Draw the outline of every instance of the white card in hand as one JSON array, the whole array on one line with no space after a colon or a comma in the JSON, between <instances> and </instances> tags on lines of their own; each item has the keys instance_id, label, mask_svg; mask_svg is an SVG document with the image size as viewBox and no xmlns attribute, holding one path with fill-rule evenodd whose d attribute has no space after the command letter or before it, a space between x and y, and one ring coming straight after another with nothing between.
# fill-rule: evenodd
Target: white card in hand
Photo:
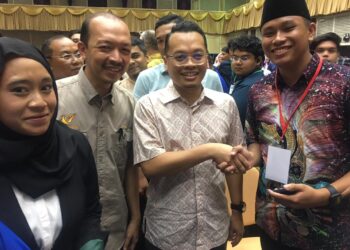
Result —
<instances>
[{"instance_id":1,"label":"white card in hand","mask_svg":"<svg viewBox=\"0 0 350 250\"><path fill-rule=\"evenodd\" d=\"M266 169L266 178L275 181L285 184L289 183L288 182L290 164L291 152L290 150L283 149L271 146L269 146L268 149L268 153Z\"/></svg>"}]
</instances>

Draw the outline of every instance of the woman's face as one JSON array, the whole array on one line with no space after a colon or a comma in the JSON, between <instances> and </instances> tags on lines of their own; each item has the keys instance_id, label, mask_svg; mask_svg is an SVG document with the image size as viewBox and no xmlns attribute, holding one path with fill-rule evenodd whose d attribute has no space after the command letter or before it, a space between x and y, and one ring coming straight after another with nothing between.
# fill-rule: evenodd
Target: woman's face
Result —
<instances>
[{"instance_id":1,"label":"woman's face","mask_svg":"<svg viewBox=\"0 0 350 250\"><path fill-rule=\"evenodd\" d=\"M0 121L6 126L16 132L24 135L35 136L41 135L45 133L49 126L57 104L57 100L54 92L52 79L50 75L43 65L36 61L28 58L15 58L7 62L0 80Z\"/></svg>"}]
</instances>

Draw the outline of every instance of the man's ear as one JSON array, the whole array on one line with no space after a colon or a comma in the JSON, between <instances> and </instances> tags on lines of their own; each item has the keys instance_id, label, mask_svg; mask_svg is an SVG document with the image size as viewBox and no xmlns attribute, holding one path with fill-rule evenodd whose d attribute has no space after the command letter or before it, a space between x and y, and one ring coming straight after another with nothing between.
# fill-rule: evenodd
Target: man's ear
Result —
<instances>
[{"instance_id":1,"label":"man's ear","mask_svg":"<svg viewBox=\"0 0 350 250\"><path fill-rule=\"evenodd\" d=\"M315 38L316 30L316 24L313 22L311 22L308 27L309 37L309 43L313 42L311 41Z\"/></svg>"},{"instance_id":2,"label":"man's ear","mask_svg":"<svg viewBox=\"0 0 350 250\"><path fill-rule=\"evenodd\" d=\"M87 46L81 41L80 40L77 44L78 48L79 51L82 56L84 57L86 56L86 52Z\"/></svg>"},{"instance_id":3,"label":"man's ear","mask_svg":"<svg viewBox=\"0 0 350 250\"><path fill-rule=\"evenodd\" d=\"M259 56L256 58L257 66L262 66L263 61L261 56Z\"/></svg>"}]
</instances>

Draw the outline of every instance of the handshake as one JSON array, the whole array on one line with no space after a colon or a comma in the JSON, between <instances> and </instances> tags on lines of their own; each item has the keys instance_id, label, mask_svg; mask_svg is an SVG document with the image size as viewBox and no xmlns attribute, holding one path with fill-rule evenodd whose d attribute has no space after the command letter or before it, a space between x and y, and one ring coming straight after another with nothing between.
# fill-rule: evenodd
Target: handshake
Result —
<instances>
[{"instance_id":1,"label":"handshake","mask_svg":"<svg viewBox=\"0 0 350 250\"><path fill-rule=\"evenodd\" d=\"M254 147L252 149L248 150L246 146L238 145L233 147L225 144L215 144L215 148L213 151L212 160L216 163L216 167L222 172L226 174L243 174L257 164L255 159L260 158L255 156L259 155L258 148Z\"/></svg>"}]
</instances>

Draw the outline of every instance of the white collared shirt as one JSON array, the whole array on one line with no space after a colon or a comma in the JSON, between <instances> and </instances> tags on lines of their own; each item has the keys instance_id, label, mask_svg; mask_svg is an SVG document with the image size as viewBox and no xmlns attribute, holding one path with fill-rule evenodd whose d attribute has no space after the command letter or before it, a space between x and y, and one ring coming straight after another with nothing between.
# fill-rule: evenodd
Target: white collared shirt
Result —
<instances>
[{"instance_id":1,"label":"white collared shirt","mask_svg":"<svg viewBox=\"0 0 350 250\"><path fill-rule=\"evenodd\" d=\"M27 195L23 193L15 187L13 186L14 192L22 211L33 234L38 245L41 250L51 250L62 228L62 218L60 205L59 200L55 189L43 195L36 199L34 199Z\"/></svg>"}]
</instances>

